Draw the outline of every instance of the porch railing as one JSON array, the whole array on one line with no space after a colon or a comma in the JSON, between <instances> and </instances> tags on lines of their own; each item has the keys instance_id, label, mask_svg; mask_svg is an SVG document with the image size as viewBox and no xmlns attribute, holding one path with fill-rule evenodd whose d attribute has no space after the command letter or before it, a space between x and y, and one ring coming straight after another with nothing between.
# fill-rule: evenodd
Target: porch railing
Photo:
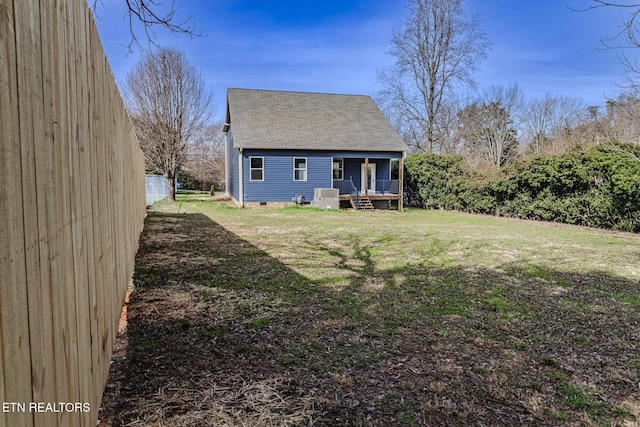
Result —
<instances>
[{"instance_id":1,"label":"porch railing","mask_svg":"<svg viewBox=\"0 0 640 427\"><path fill-rule=\"evenodd\" d=\"M375 180L375 192L379 194L399 194L399 179L393 179L389 180ZM344 194L357 194L357 189L351 179L347 180L333 180L333 188L339 189L339 194L343 195Z\"/></svg>"},{"instance_id":2,"label":"porch railing","mask_svg":"<svg viewBox=\"0 0 640 427\"><path fill-rule=\"evenodd\" d=\"M390 180L376 180L376 184L375 188L377 193L388 194L399 194L399 179L392 179Z\"/></svg>"},{"instance_id":3,"label":"porch railing","mask_svg":"<svg viewBox=\"0 0 640 427\"><path fill-rule=\"evenodd\" d=\"M347 180L333 180L333 188L339 189L339 194L341 195L350 194L356 206L360 205L359 204L359 195L357 189L355 185L351 179Z\"/></svg>"},{"instance_id":4,"label":"porch railing","mask_svg":"<svg viewBox=\"0 0 640 427\"><path fill-rule=\"evenodd\" d=\"M357 189L351 179L347 180L334 180L333 183L333 188L338 189L340 195L357 193Z\"/></svg>"}]
</instances>

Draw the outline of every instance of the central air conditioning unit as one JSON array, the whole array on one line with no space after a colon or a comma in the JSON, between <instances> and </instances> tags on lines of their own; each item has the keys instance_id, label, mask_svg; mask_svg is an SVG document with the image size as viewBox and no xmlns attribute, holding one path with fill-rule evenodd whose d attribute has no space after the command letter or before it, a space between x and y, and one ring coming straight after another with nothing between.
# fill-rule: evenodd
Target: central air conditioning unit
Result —
<instances>
[{"instance_id":1,"label":"central air conditioning unit","mask_svg":"<svg viewBox=\"0 0 640 427\"><path fill-rule=\"evenodd\" d=\"M314 198L311 204L314 207L324 209L339 209L339 190L331 188L314 188Z\"/></svg>"}]
</instances>

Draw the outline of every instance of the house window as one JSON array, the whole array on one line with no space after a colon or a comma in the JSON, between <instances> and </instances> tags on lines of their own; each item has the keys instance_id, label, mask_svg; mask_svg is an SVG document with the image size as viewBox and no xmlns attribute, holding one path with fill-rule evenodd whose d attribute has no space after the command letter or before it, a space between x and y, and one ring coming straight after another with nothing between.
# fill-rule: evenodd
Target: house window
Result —
<instances>
[{"instance_id":1,"label":"house window","mask_svg":"<svg viewBox=\"0 0 640 427\"><path fill-rule=\"evenodd\" d=\"M263 181L264 177L264 162L263 157L250 157L250 181Z\"/></svg>"},{"instance_id":2,"label":"house window","mask_svg":"<svg viewBox=\"0 0 640 427\"><path fill-rule=\"evenodd\" d=\"M307 181L307 158L294 158L294 181Z\"/></svg>"},{"instance_id":3,"label":"house window","mask_svg":"<svg viewBox=\"0 0 640 427\"><path fill-rule=\"evenodd\" d=\"M336 180L343 180L344 172L344 160L340 158L334 158L333 161L333 179Z\"/></svg>"}]
</instances>

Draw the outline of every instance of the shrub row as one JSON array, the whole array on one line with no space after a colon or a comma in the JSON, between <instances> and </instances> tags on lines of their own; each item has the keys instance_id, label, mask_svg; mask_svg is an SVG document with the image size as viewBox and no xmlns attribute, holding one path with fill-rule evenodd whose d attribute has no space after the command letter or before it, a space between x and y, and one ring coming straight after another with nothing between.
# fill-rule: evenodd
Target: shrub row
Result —
<instances>
[{"instance_id":1,"label":"shrub row","mask_svg":"<svg viewBox=\"0 0 640 427\"><path fill-rule=\"evenodd\" d=\"M408 156L405 161L405 205L415 207L444 209L566 223L636 232L640 232L640 146L617 144L597 146L587 151L578 150L559 156L538 156L519 161L497 172L485 172L469 169L462 157L445 155L421 154Z\"/></svg>"},{"instance_id":2,"label":"shrub row","mask_svg":"<svg viewBox=\"0 0 640 427\"><path fill-rule=\"evenodd\" d=\"M200 180L190 171L186 169L182 169L178 171L177 179L180 185L181 189L185 190L208 191L212 189L220 191L220 190L224 190L224 183L216 181L208 180Z\"/></svg>"}]
</instances>

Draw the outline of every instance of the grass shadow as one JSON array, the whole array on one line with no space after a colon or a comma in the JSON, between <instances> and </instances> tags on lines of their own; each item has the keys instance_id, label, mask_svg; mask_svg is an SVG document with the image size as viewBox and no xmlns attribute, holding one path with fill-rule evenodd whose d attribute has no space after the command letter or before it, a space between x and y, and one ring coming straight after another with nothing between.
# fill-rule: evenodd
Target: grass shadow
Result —
<instances>
[{"instance_id":1,"label":"grass shadow","mask_svg":"<svg viewBox=\"0 0 640 427\"><path fill-rule=\"evenodd\" d=\"M636 386L640 381L638 282L598 273L580 274L557 271L534 265L504 264L498 268L441 266L435 260L442 251L428 249L420 262L381 266L375 245L353 234L337 245L307 240L299 251L326 272L318 277L305 277L289 266L202 214L171 214L149 212L137 257L134 292L129 300L129 327L117 350L104 403L115 427L136 422L148 425L312 425L316 426L509 425L612 425L635 421L640 412Z\"/></svg>"}]
</instances>

